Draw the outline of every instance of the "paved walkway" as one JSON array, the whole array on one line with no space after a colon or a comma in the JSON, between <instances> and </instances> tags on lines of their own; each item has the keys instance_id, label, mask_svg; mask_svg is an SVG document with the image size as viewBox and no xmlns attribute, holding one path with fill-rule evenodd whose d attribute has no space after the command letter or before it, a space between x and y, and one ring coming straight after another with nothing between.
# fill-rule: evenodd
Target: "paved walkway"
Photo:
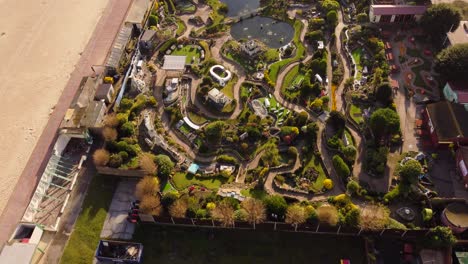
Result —
<instances>
[{"instance_id":1,"label":"paved walkway","mask_svg":"<svg viewBox=\"0 0 468 264\"><path fill-rule=\"evenodd\" d=\"M127 218L131 203L136 199L134 195L135 190L137 182L136 180L122 180L119 184L115 192L105 221L103 227L100 237L103 238L108 238L120 240L129 240L132 238L135 228L135 224L129 223L127 220Z\"/></svg>"},{"instance_id":2,"label":"paved walkway","mask_svg":"<svg viewBox=\"0 0 468 264\"><path fill-rule=\"evenodd\" d=\"M132 0L110 0L96 28L66 86L59 100L30 157L26 166L21 175L10 199L0 218L0 244L3 245L11 235L18 221L20 221L34 191L45 165L52 150L52 145L57 136L57 130L65 113L69 106L78 88L83 76L93 75L91 66L104 64L105 59L118 32Z\"/></svg>"},{"instance_id":3,"label":"paved walkway","mask_svg":"<svg viewBox=\"0 0 468 264\"><path fill-rule=\"evenodd\" d=\"M347 59L346 61L346 56L342 48L341 37L341 35L345 33L344 32L343 30L346 25L344 23L342 17L342 13L338 11L338 24L335 29L336 42L335 40L336 45L337 53L339 56L343 66L343 80L339 86L337 88L335 92L336 104L336 110L339 111L344 111L343 106L342 98L343 96L344 84L346 80L346 79L350 77L349 65Z\"/></svg>"}]
</instances>

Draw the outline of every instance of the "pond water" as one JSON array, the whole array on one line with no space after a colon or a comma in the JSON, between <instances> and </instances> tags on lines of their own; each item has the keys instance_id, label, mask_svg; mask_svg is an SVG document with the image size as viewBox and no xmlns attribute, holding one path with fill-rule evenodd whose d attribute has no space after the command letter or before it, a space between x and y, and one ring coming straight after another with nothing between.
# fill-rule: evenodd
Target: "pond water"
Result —
<instances>
[{"instance_id":1,"label":"pond water","mask_svg":"<svg viewBox=\"0 0 468 264\"><path fill-rule=\"evenodd\" d=\"M294 28L290 24L276 20L266 17L255 16L251 18L245 19L231 26L231 34L236 40L245 39L256 39L261 41L271 48L279 48L289 43L292 39L294 35Z\"/></svg>"},{"instance_id":2,"label":"pond water","mask_svg":"<svg viewBox=\"0 0 468 264\"><path fill-rule=\"evenodd\" d=\"M222 2L226 4L227 4L228 8L228 14L227 14L229 17L240 16L248 14L252 11L257 10L260 6L260 0L219 0Z\"/></svg>"}]
</instances>

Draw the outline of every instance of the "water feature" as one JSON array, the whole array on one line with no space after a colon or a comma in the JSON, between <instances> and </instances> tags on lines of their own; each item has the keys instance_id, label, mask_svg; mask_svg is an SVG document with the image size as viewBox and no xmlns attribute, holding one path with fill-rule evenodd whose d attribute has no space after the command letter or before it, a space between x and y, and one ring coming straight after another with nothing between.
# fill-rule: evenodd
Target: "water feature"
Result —
<instances>
[{"instance_id":1,"label":"water feature","mask_svg":"<svg viewBox=\"0 0 468 264\"><path fill-rule=\"evenodd\" d=\"M231 17L240 16L246 15L260 7L260 0L219 0L222 2L228 5L228 12L227 16Z\"/></svg>"},{"instance_id":2,"label":"water feature","mask_svg":"<svg viewBox=\"0 0 468 264\"><path fill-rule=\"evenodd\" d=\"M276 20L266 17L255 16L255 17L245 19L239 22L232 25L231 30L231 34L236 40L245 39L256 39L261 41L271 48L279 48L289 43L292 39L294 35L294 28L290 24Z\"/></svg>"}]
</instances>

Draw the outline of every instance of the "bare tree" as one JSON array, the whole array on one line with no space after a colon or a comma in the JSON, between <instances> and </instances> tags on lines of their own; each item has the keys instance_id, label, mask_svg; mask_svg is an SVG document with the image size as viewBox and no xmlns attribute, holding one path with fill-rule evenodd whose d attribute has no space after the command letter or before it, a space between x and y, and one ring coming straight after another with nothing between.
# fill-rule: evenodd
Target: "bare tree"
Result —
<instances>
[{"instance_id":1,"label":"bare tree","mask_svg":"<svg viewBox=\"0 0 468 264\"><path fill-rule=\"evenodd\" d=\"M177 199L169 208L169 213L172 217L181 218L185 217L188 206L187 201L183 199Z\"/></svg>"},{"instance_id":2,"label":"bare tree","mask_svg":"<svg viewBox=\"0 0 468 264\"><path fill-rule=\"evenodd\" d=\"M140 206L140 210L143 214L156 215L160 215L162 211L162 205L159 196L151 195L146 195L141 199Z\"/></svg>"},{"instance_id":3,"label":"bare tree","mask_svg":"<svg viewBox=\"0 0 468 264\"><path fill-rule=\"evenodd\" d=\"M286 217L285 222L288 223L296 225L303 223L306 221L306 216L304 208L298 204L295 204L288 207L286 213Z\"/></svg>"},{"instance_id":4,"label":"bare tree","mask_svg":"<svg viewBox=\"0 0 468 264\"><path fill-rule=\"evenodd\" d=\"M145 153L141 154L140 153L139 160L140 168L146 172L151 175L155 175L157 171L157 167L155 163L153 158L149 154Z\"/></svg>"},{"instance_id":5,"label":"bare tree","mask_svg":"<svg viewBox=\"0 0 468 264\"><path fill-rule=\"evenodd\" d=\"M94 164L97 166L105 166L108 164L110 157L110 153L106 150L102 148L100 149L98 149L94 152L93 157Z\"/></svg>"},{"instance_id":6,"label":"bare tree","mask_svg":"<svg viewBox=\"0 0 468 264\"><path fill-rule=\"evenodd\" d=\"M361 210L359 222L360 227L367 230L377 230L382 229L389 223L390 219L390 214L388 209L380 205L365 205Z\"/></svg>"},{"instance_id":7,"label":"bare tree","mask_svg":"<svg viewBox=\"0 0 468 264\"><path fill-rule=\"evenodd\" d=\"M220 202L212 212L213 217L221 222L224 227L234 226L234 210L232 206L228 203L224 201Z\"/></svg>"},{"instance_id":8,"label":"bare tree","mask_svg":"<svg viewBox=\"0 0 468 264\"><path fill-rule=\"evenodd\" d=\"M119 121L115 113L110 113L112 114L109 114L105 117L104 122L105 126L106 126L114 128L118 126L119 125Z\"/></svg>"},{"instance_id":9,"label":"bare tree","mask_svg":"<svg viewBox=\"0 0 468 264\"><path fill-rule=\"evenodd\" d=\"M326 204L327 205L323 205L316 209L317 216L320 222L325 223L326 223L333 226L337 224L338 222L338 212L336 208L334 206Z\"/></svg>"},{"instance_id":10,"label":"bare tree","mask_svg":"<svg viewBox=\"0 0 468 264\"><path fill-rule=\"evenodd\" d=\"M241 207L247 212L247 218L248 222L249 222L255 225L255 224L263 222L266 218L266 211L265 206L262 201L256 199L250 198L248 198L241 203Z\"/></svg>"},{"instance_id":11,"label":"bare tree","mask_svg":"<svg viewBox=\"0 0 468 264\"><path fill-rule=\"evenodd\" d=\"M136 187L135 196L139 199L141 199L146 196L151 195L156 195L156 193L160 190L159 181L157 177L149 176L145 176L144 178L139 181Z\"/></svg>"},{"instance_id":12,"label":"bare tree","mask_svg":"<svg viewBox=\"0 0 468 264\"><path fill-rule=\"evenodd\" d=\"M117 130L114 128L106 126L107 127L104 127L102 131L102 135L104 139L106 142L111 141L115 141L117 139L118 135Z\"/></svg>"}]
</instances>

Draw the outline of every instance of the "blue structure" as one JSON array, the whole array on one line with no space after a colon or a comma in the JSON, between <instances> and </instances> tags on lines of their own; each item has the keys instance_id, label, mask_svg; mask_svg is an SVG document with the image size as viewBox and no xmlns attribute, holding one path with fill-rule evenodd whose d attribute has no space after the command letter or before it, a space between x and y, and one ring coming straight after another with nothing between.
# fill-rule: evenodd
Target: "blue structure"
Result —
<instances>
[{"instance_id":1,"label":"blue structure","mask_svg":"<svg viewBox=\"0 0 468 264\"><path fill-rule=\"evenodd\" d=\"M198 164L194 163L192 163L189 167L188 169L188 173L195 174L196 174L198 170L201 167Z\"/></svg>"}]
</instances>

